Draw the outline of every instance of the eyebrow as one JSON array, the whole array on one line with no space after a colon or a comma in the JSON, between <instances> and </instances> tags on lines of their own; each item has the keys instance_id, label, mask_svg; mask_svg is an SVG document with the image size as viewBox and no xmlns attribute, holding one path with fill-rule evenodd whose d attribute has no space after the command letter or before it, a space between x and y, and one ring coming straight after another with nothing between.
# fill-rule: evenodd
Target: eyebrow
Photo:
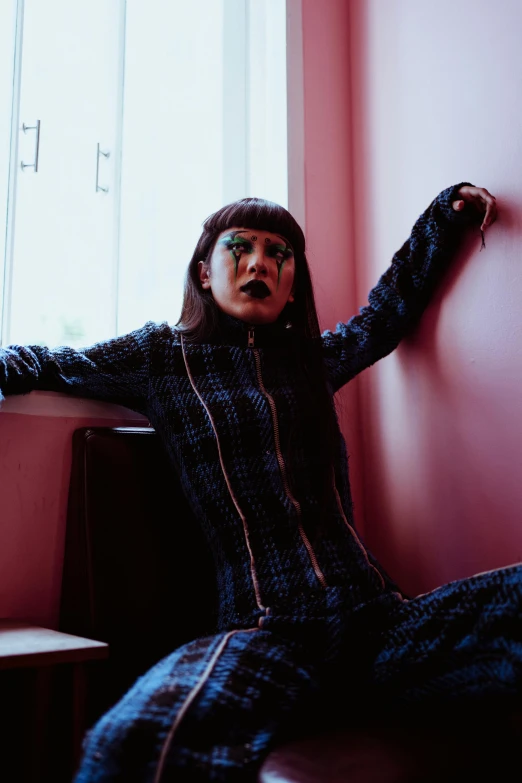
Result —
<instances>
[{"instance_id":1,"label":"eyebrow","mask_svg":"<svg viewBox=\"0 0 522 783\"><path fill-rule=\"evenodd\" d=\"M285 243L285 247L293 250L292 246L288 241L287 239L282 236L278 234L273 234L278 237ZM246 230L240 230L232 232L230 236L236 236L237 234L244 233L252 233L250 232L254 230L248 229L244 229Z\"/></svg>"},{"instance_id":2,"label":"eyebrow","mask_svg":"<svg viewBox=\"0 0 522 783\"><path fill-rule=\"evenodd\" d=\"M231 239L235 239L238 234L241 232L238 231L232 231L219 239L219 243L223 243ZM239 237L240 240L244 242L250 242L249 240L245 240L243 237Z\"/></svg>"}]
</instances>

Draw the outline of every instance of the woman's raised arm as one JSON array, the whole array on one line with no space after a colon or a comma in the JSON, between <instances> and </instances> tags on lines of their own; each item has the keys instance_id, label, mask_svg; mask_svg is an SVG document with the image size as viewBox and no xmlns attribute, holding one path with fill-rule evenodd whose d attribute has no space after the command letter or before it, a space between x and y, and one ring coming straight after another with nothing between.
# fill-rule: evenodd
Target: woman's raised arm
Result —
<instances>
[{"instance_id":1,"label":"woman's raised arm","mask_svg":"<svg viewBox=\"0 0 522 783\"><path fill-rule=\"evenodd\" d=\"M476 187L468 183L460 183L441 192L417 220L408 239L394 256L391 264L368 295L369 303L347 322L338 324L335 331L326 331L322 336L324 356L332 389L336 391L360 372L394 350L405 335L415 326L454 255L466 227L479 224L482 232L497 218L495 198L485 189Z\"/></svg>"}]
</instances>

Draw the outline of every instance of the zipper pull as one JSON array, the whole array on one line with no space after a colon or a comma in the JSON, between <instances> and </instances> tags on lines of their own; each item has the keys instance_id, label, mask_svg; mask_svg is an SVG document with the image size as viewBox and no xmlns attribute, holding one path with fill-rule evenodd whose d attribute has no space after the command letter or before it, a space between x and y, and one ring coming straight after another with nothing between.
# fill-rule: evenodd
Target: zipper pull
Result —
<instances>
[{"instance_id":1,"label":"zipper pull","mask_svg":"<svg viewBox=\"0 0 522 783\"><path fill-rule=\"evenodd\" d=\"M248 330L248 341L247 346L250 348L254 348L254 329L255 328L251 327Z\"/></svg>"}]
</instances>

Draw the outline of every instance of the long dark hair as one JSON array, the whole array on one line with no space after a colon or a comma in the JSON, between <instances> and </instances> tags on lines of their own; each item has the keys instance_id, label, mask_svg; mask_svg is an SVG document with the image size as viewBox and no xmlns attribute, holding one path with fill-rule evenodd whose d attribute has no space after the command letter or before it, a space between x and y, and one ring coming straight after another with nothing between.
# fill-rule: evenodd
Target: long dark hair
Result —
<instances>
[{"instance_id":1,"label":"long dark hair","mask_svg":"<svg viewBox=\"0 0 522 783\"><path fill-rule=\"evenodd\" d=\"M223 231L234 226L267 231L284 236L292 245L295 260L294 301L286 306L280 316L281 321L291 321L293 333L299 336L304 366L317 413L316 422L316 432L310 433L324 458L318 483L322 501L331 493L333 477L333 459L339 448L339 431L332 396L328 388L325 368L321 350L320 331L310 271L305 251L305 239L303 231L291 213L280 205L263 199L250 197L241 199L225 206L209 216L203 223L203 230L187 268L181 314L176 326L182 331L186 339L192 342L200 342L212 336L217 331L219 309L209 289L204 290L200 282L198 265L201 260L208 263L218 237Z\"/></svg>"}]
</instances>

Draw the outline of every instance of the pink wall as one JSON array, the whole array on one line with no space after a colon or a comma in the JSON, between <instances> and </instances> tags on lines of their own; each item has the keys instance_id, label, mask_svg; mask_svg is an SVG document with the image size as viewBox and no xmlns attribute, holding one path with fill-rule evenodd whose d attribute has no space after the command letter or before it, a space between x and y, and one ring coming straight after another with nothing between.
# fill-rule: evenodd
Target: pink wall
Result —
<instances>
[{"instance_id":1,"label":"pink wall","mask_svg":"<svg viewBox=\"0 0 522 783\"><path fill-rule=\"evenodd\" d=\"M484 0L439 0L435 4L412 0L350 0L349 7L354 131L355 225L358 307L409 233L412 223L440 190L463 179L485 187L497 197L501 217L486 235L487 248L480 253L480 235L469 236L424 317L417 333L394 352L360 376L363 475L366 540L410 592L422 592L447 581L522 560L522 403L522 330L520 324L522 281L519 250L522 237L522 105L520 100L522 5L518 0L505 0L494 8Z\"/></svg>"},{"instance_id":2,"label":"pink wall","mask_svg":"<svg viewBox=\"0 0 522 783\"><path fill-rule=\"evenodd\" d=\"M302 16L302 69L304 108L303 112L305 225L308 247L308 259L311 267L317 304L322 328L334 328L339 321L346 321L357 309L356 282L354 260L353 188L352 167L350 71L349 3L344 0L298 0ZM360 444L360 418L358 414L359 382L347 386L338 396L338 412L342 429L347 441L355 518L359 529L364 530Z\"/></svg>"}]
</instances>

